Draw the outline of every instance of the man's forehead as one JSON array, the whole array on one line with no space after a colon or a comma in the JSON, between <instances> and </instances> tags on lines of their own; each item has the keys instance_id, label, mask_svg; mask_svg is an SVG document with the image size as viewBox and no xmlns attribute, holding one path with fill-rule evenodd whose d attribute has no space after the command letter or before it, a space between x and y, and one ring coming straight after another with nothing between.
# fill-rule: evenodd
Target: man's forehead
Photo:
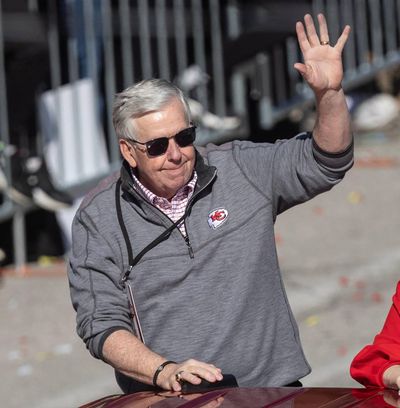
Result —
<instances>
[{"instance_id":1,"label":"man's forehead","mask_svg":"<svg viewBox=\"0 0 400 408\"><path fill-rule=\"evenodd\" d=\"M147 114L150 115L151 115L151 121L163 121L165 115L163 111L164 110L158 110Z\"/></svg>"},{"instance_id":2,"label":"man's forehead","mask_svg":"<svg viewBox=\"0 0 400 408\"><path fill-rule=\"evenodd\" d=\"M131 126L139 133L143 134L143 132L147 133L157 133L161 132L170 133L177 132L187 125L187 119L182 105L179 100L178 103L171 103L163 108L149 112L139 117L133 118L131 120Z\"/></svg>"},{"instance_id":3,"label":"man's forehead","mask_svg":"<svg viewBox=\"0 0 400 408\"><path fill-rule=\"evenodd\" d=\"M176 97L172 97L161 104L140 113L137 113L134 117L135 119L139 119L145 117L149 115L153 115L157 113L161 113L164 111L169 110L173 110L173 111L185 114L185 108L183 103L180 99Z\"/></svg>"}]
</instances>

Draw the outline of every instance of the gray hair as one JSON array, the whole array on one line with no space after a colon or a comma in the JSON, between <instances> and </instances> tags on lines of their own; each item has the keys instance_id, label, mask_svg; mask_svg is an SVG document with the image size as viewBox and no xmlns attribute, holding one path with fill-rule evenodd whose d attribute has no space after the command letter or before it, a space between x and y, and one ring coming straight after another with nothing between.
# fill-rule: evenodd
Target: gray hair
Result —
<instances>
[{"instance_id":1,"label":"gray hair","mask_svg":"<svg viewBox=\"0 0 400 408\"><path fill-rule=\"evenodd\" d=\"M191 122L191 115L188 103L183 93L178 87L166 80L162 79L148 79L137 83L132 86L127 88L120 93L116 94L113 105L113 124L118 139L125 139L129 140L136 139L134 126L131 120L161 109L173 99L176 98L182 102L186 120L188 124Z\"/></svg>"}]
</instances>

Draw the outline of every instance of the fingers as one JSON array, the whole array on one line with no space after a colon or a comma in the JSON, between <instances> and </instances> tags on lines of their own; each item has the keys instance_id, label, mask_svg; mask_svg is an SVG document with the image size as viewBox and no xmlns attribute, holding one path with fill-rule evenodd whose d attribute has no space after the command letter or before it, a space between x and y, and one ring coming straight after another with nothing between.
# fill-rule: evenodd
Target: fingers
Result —
<instances>
[{"instance_id":1,"label":"fingers","mask_svg":"<svg viewBox=\"0 0 400 408\"><path fill-rule=\"evenodd\" d=\"M206 363L192 359L190 359L180 364L172 365L167 366L161 373L159 378L158 385L165 389L171 389L174 391L181 391L181 383L185 381L194 384L200 384L203 378L204 379L210 382L221 381L223 377L220 369L211 364Z\"/></svg>"},{"instance_id":2,"label":"fingers","mask_svg":"<svg viewBox=\"0 0 400 408\"><path fill-rule=\"evenodd\" d=\"M349 36L351 29L349 25L346 25L344 29L335 46L341 53Z\"/></svg>"},{"instance_id":3,"label":"fingers","mask_svg":"<svg viewBox=\"0 0 400 408\"><path fill-rule=\"evenodd\" d=\"M311 48L303 25L302 22L297 22L296 25L296 32L298 40L299 45L301 50L303 54L310 48Z\"/></svg>"},{"instance_id":4,"label":"fingers","mask_svg":"<svg viewBox=\"0 0 400 408\"><path fill-rule=\"evenodd\" d=\"M190 359L181 364L177 370L175 377L175 382L173 385L174 390L181 390L181 382L185 381L194 384L200 384L202 379L212 382L222 380L223 377L220 369L211 364L209 364L192 359Z\"/></svg>"},{"instance_id":5,"label":"fingers","mask_svg":"<svg viewBox=\"0 0 400 408\"><path fill-rule=\"evenodd\" d=\"M301 75L306 76L307 74L307 68L305 64L300 63L296 63L295 62L294 67Z\"/></svg>"},{"instance_id":6,"label":"fingers","mask_svg":"<svg viewBox=\"0 0 400 408\"><path fill-rule=\"evenodd\" d=\"M329 44L329 34L328 27L325 16L320 12L317 17L319 26L320 35L318 36L312 17L309 13L304 16L304 25L299 20L296 24L296 32L298 40L301 50L303 53L310 48L319 46L323 44ZM351 31L350 26L346 25L335 46L341 53L342 51Z\"/></svg>"},{"instance_id":7,"label":"fingers","mask_svg":"<svg viewBox=\"0 0 400 408\"><path fill-rule=\"evenodd\" d=\"M189 382L193 384L200 384L201 382L200 374L198 374L196 375L188 371L182 371L184 370L180 371L176 377L176 381L180 382L178 383L185 382Z\"/></svg>"},{"instance_id":8,"label":"fingers","mask_svg":"<svg viewBox=\"0 0 400 408\"><path fill-rule=\"evenodd\" d=\"M320 36L320 40L319 43L323 43L325 42L329 43L329 36L327 24L326 20L324 15L320 13L317 17L318 19Z\"/></svg>"},{"instance_id":9,"label":"fingers","mask_svg":"<svg viewBox=\"0 0 400 408\"><path fill-rule=\"evenodd\" d=\"M302 22L298 21L296 24L296 32L298 40L303 55L309 48L319 46L320 44L320 40L316 31L313 20L310 14L305 14L304 19L305 29ZM324 26L324 34L328 38L328 32L326 22L324 17L322 23Z\"/></svg>"},{"instance_id":10,"label":"fingers","mask_svg":"<svg viewBox=\"0 0 400 408\"><path fill-rule=\"evenodd\" d=\"M310 14L306 14L304 17L304 20L306 28L308 39L311 46L314 47L320 45L320 41L317 33L315 27L313 20Z\"/></svg>"},{"instance_id":11,"label":"fingers","mask_svg":"<svg viewBox=\"0 0 400 408\"><path fill-rule=\"evenodd\" d=\"M190 359L180 365L178 369L176 374L181 373L178 377L180 380L189 382L193 384L199 384L202 378L210 382L222 380L221 370L213 365L202 362L196 360Z\"/></svg>"}]
</instances>

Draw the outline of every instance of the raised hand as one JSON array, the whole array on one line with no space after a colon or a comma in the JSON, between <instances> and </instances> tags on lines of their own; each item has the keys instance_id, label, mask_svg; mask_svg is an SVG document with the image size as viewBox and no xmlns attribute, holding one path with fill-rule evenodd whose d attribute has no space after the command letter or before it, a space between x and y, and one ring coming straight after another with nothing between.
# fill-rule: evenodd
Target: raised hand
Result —
<instances>
[{"instance_id":1,"label":"raised hand","mask_svg":"<svg viewBox=\"0 0 400 408\"><path fill-rule=\"evenodd\" d=\"M343 78L342 53L345 44L350 34L350 26L346 25L342 33L337 42L334 46L330 45L329 35L326 20L323 14L318 14L318 21L320 29L320 37L318 35L311 15L308 14L304 16L305 28L301 21L296 23L296 31L299 44L303 55L304 63L295 63L293 68L297 69L307 82L317 96L329 90L339 90L341 87L341 82Z\"/></svg>"}]
</instances>

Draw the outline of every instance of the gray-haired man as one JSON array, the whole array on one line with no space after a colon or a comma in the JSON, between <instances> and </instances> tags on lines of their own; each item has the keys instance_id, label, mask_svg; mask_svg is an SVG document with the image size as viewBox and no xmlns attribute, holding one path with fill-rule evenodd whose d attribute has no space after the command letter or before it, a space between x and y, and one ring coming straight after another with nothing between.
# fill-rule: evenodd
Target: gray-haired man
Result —
<instances>
[{"instance_id":1,"label":"gray-haired man","mask_svg":"<svg viewBox=\"0 0 400 408\"><path fill-rule=\"evenodd\" d=\"M316 32L311 16L307 15L304 24L297 23L296 29L305 63L294 65L315 92L318 116L313 134L302 134L292 139L271 144L256 144L240 141L198 149L194 148L195 131L186 102L180 90L166 81L154 79L141 82L117 95L114 107L114 123L124 161L120 173L104 181L87 196L78 211L73 224L73 247L70 259L69 275L73 305L77 311L78 331L92 354L113 366L122 389L129 392L154 386L179 392L182 380L196 385L203 379L213 382L221 380L223 373L234 373L240 386L284 386L292 383L311 372L302 350L296 324L287 301L278 266L273 230L276 215L331 188L340 181L352 164L352 140L349 115L341 85L342 73L341 53L350 31L347 26L335 46L330 46L325 18L319 15L320 38ZM126 284L132 288L140 327L133 331ZM120 277L129 267L134 255L138 259L124 283ZM127 250L126 237L130 240L132 254ZM120 202L120 217L116 210Z\"/></svg>"}]
</instances>

